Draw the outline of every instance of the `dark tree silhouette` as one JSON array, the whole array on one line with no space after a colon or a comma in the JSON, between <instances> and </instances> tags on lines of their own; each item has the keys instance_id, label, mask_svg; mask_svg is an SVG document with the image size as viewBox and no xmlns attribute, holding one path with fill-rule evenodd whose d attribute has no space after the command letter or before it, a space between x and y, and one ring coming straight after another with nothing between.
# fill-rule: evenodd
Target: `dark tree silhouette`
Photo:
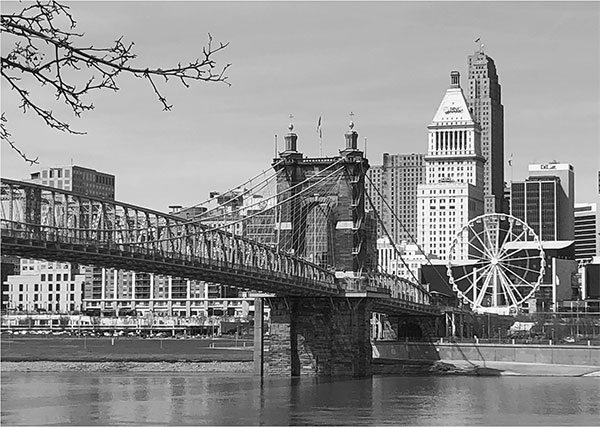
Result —
<instances>
[{"instance_id":1,"label":"dark tree silhouette","mask_svg":"<svg viewBox=\"0 0 600 427\"><path fill-rule=\"evenodd\" d=\"M216 47L210 34L199 58L185 65L180 63L168 68L136 67L130 64L137 57L133 51L134 43L124 43L122 36L110 47L96 47L92 45L76 45L82 40L83 34L75 32L76 23L67 6L55 1L43 2L38 1L25 7L16 13L1 13L1 31L4 44L12 47L8 52L2 51L1 62L2 79L6 81L11 89L17 92L21 102L19 108L24 112L32 111L50 127L65 132L76 134L86 133L72 129L68 122L57 117L47 105L47 94L43 93L35 100L31 92L33 88L51 89L57 101L63 101L78 118L81 113L93 109L95 105L87 99L91 92L105 89L118 91L117 78L120 74L128 74L147 80L164 110L170 110L171 106L159 88L158 81L174 78L187 88L193 81L220 82L229 85L225 73L230 64L219 66L213 58L219 52L227 47L229 43L219 43ZM6 126L7 119L3 110L0 120L0 137L26 161L32 164L37 162L37 158L33 159L24 154L13 140Z\"/></svg>"}]
</instances>

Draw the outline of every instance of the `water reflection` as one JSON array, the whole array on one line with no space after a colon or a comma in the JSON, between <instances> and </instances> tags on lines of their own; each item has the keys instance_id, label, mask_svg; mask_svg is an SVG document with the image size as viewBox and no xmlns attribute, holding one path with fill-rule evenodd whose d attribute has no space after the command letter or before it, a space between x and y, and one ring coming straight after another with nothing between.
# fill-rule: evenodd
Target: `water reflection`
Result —
<instances>
[{"instance_id":1,"label":"water reflection","mask_svg":"<svg viewBox=\"0 0 600 427\"><path fill-rule=\"evenodd\" d=\"M37 425L41 424L86 425L339 425L389 424L394 425L490 425L560 424L595 425L600 415L600 382L597 378L505 377L379 377L358 380L350 379L345 380L270 378L261 381L249 375L172 374L108 373L2 373L1 423L5 425Z\"/></svg>"}]
</instances>

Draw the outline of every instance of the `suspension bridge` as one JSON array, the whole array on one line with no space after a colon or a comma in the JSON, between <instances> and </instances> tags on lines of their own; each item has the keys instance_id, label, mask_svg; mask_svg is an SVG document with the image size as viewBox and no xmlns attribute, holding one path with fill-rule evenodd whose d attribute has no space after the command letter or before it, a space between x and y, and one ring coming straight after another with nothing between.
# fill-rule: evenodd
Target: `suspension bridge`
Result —
<instances>
[{"instance_id":1,"label":"suspension bridge","mask_svg":"<svg viewBox=\"0 0 600 427\"><path fill-rule=\"evenodd\" d=\"M431 318L439 315L439 309L431 305L429 293L416 279L411 280L384 273L378 265L376 245L379 216L365 191L365 180L368 161L357 147L358 134L352 125L345 135L346 145L336 157L307 158L297 150L297 138L292 125L285 139L285 148L269 169L236 188L183 211L168 214L124 203L86 196L56 188L2 178L1 186L1 229L3 254L166 275L228 285L261 293L262 298L257 300L256 317L262 319L263 301L271 308L269 332L266 342L261 321L255 322L255 358L259 372L367 375L370 371L369 319L372 312Z\"/></svg>"}]
</instances>

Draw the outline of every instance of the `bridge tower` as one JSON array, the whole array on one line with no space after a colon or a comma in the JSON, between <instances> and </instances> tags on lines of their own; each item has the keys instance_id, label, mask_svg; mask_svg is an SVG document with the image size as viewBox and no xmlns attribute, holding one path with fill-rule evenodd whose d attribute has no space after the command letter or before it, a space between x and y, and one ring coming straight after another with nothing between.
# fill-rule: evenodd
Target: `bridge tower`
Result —
<instances>
[{"instance_id":1,"label":"bridge tower","mask_svg":"<svg viewBox=\"0 0 600 427\"><path fill-rule=\"evenodd\" d=\"M350 129L345 135L345 148L340 151L340 156L319 158L306 158L297 148L298 137L293 131L293 124L289 126L290 131L285 137L285 149L273 163L274 170L281 171L277 183L277 193L281 195L279 201L290 200L282 205L279 219L278 240L280 249L286 252L291 252L335 271L338 278L358 278L361 274L374 268L376 264L376 242L373 230L374 219L365 212L365 177L369 164L362 151L357 148L358 134L354 129L354 123L350 122ZM325 180L319 184L315 178L333 174L339 171L340 179L334 183L337 191L332 196L331 181ZM322 230L317 230L310 220L316 217L315 212L324 217Z\"/></svg>"},{"instance_id":2,"label":"bridge tower","mask_svg":"<svg viewBox=\"0 0 600 427\"><path fill-rule=\"evenodd\" d=\"M293 123L289 127L289 132L285 137L285 149L273 162L274 169L279 172L277 186L281 204L277 232L279 249L310 260L335 272L340 296L330 297L299 296L289 297L268 297L255 303L256 320L262 316L263 300L270 308L269 332L262 343L261 322L255 324L255 370L256 374L311 375L338 375L365 376L371 373L370 319L373 301L355 292L366 279L366 273L376 269L376 232L375 219L365 210L365 176L370 164L358 147L358 134L352 121L345 135L345 146L337 157L306 158L297 148L298 137L293 131ZM327 176L335 176L336 180L320 179Z\"/></svg>"}]
</instances>

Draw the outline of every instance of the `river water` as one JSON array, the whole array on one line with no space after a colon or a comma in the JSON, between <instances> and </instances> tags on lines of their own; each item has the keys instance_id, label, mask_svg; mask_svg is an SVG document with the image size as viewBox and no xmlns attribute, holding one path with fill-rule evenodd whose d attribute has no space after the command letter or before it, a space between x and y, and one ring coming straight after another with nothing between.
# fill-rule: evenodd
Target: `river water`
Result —
<instances>
[{"instance_id":1,"label":"river water","mask_svg":"<svg viewBox=\"0 0 600 427\"><path fill-rule=\"evenodd\" d=\"M4 372L1 378L1 425L8 425L345 425L598 425L600 421L600 379L591 377L417 377L377 376L367 379L327 380L311 378L267 378L262 382L248 374L130 373L32 373Z\"/></svg>"}]
</instances>

